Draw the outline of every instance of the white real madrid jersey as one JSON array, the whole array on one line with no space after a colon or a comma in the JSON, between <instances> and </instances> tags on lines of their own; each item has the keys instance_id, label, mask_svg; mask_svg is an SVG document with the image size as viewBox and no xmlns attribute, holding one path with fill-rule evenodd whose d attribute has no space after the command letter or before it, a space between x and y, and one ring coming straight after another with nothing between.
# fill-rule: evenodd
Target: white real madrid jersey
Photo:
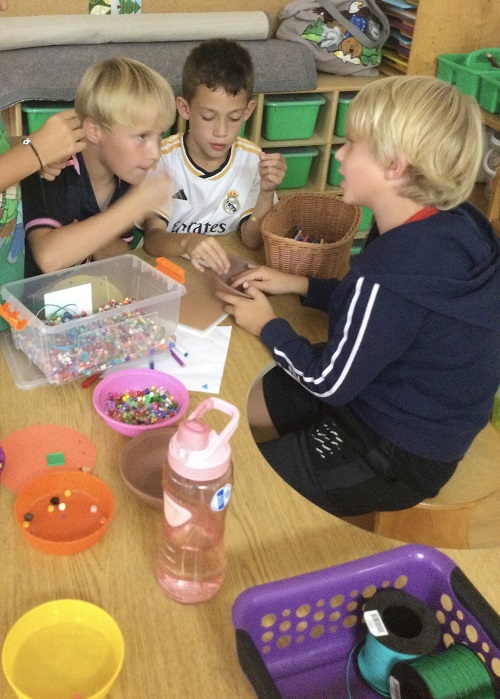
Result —
<instances>
[{"instance_id":1,"label":"white real madrid jersey","mask_svg":"<svg viewBox=\"0 0 500 699\"><path fill-rule=\"evenodd\" d=\"M238 137L232 147L226 162L220 169L212 173L208 173L197 167L189 157L184 142L184 134L180 133L163 139L160 159L154 172L166 172L175 183L175 191L173 197L156 211L167 223L167 230L171 232L218 235L237 230L241 220L250 216L258 198L260 190L260 177L258 168L260 148L248 140Z\"/></svg>"}]
</instances>

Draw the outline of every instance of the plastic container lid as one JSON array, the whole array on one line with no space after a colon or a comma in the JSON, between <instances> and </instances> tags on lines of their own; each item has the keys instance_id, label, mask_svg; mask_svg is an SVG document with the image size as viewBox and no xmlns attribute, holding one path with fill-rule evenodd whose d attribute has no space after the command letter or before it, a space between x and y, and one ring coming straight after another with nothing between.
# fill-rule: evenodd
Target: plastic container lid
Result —
<instances>
[{"instance_id":1,"label":"plastic container lid","mask_svg":"<svg viewBox=\"0 0 500 699\"><path fill-rule=\"evenodd\" d=\"M274 152L278 151L286 158L307 157L311 157L317 156L319 152L317 148L313 146L309 147L302 147L299 146L295 147L281 147L272 151Z\"/></svg>"},{"instance_id":2,"label":"plastic container lid","mask_svg":"<svg viewBox=\"0 0 500 699\"><path fill-rule=\"evenodd\" d=\"M218 398L210 398L201 402L186 421L182 422L169 443L168 454L168 462L171 469L184 478L199 482L213 480L223 475L230 463L230 449L229 440L239 423L239 412L236 407ZM220 433L212 429L198 418L211 409L216 409L230 416L230 421Z\"/></svg>"},{"instance_id":3,"label":"plastic container lid","mask_svg":"<svg viewBox=\"0 0 500 699\"><path fill-rule=\"evenodd\" d=\"M19 492L23 487L36 478L46 473L71 470L89 473L94 469L96 458L96 446L87 436L78 431L64 426L49 424L37 424L20 429L5 436L1 441L2 448L5 453L4 469L0 481L2 485L14 492Z\"/></svg>"},{"instance_id":4,"label":"plastic container lid","mask_svg":"<svg viewBox=\"0 0 500 699\"><path fill-rule=\"evenodd\" d=\"M304 95L271 95L264 98L264 106L290 106L295 107L299 106L303 103L308 106L313 105L321 105L325 103L325 98L321 95L308 94Z\"/></svg>"},{"instance_id":5,"label":"plastic container lid","mask_svg":"<svg viewBox=\"0 0 500 699\"><path fill-rule=\"evenodd\" d=\"M73 108L73 101L60 101L56 102L48 101L29 101L21 103L21 110L26 113L36 113L55 112Z\"/></svg>"},{"instance_id":6,"label":"plastic container lid","mask_svg":"<svg viewBox=\"0 0 500 699\"><path fill-rule=\"evenodd\" d=\"M344 104L350 103L353 100L357 93L355 92L344 92L339 94L338 102Z\"/></svg>"}]
</instances>

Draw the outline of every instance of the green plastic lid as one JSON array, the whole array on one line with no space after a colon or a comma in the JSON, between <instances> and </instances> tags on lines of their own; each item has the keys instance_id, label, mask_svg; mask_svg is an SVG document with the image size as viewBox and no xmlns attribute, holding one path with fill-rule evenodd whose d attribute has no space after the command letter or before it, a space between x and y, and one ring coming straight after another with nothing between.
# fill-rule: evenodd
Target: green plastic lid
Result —
<instances>
[{"instance_id":1,"label":"green plastic lid","mask_svg":"<svg viewBox=\"0 0 500 699\"><path fill-rule=\"evenodd\" d=\"M52 110L56 111L60 110L71 109L73 108L73 102L69 101L65 102L57 101L59 102L49 101L29 101L22 103L21 108L23 112L29 113L33 113L44 112Z\"/></svg>"},{"instance_id":2,"label":"green plastic lid","mask_svg":"<svg viewBox=\"0 0 500 699\"><path fill-rule=\"evenodd\" d=\"M291 106L295 107L303 104L312 105L321 105L325 103L325 98L321 95L310 94L302 95L269 95L264 98L264 105L269 106Z\"/></svg>"},{"instance_id":3,"label":"green plastic lid","mask_svg":"<svg viewBox=\"0 0 500 699\"><path fill-rule=\"evenodd\" d=\"M285 158L293 157L305 157L316 156L319 152L317 148L313 146L308 146L304 147L284 147L277 149L269 150L266 152L278 152L282 154Z\"/></svg>"},{"instance_id":4,"label":"green plastic lid","mask_svg":"<svg viewBox=\"0 0 500 699\"><path fill-rule=\"evenodd\" d=\"M342 104L350 103L356 95L358 93L354 92L344 92L339 94L339 100L338 98L339 103L344 103Z\"/></svg>"}]
</instances>

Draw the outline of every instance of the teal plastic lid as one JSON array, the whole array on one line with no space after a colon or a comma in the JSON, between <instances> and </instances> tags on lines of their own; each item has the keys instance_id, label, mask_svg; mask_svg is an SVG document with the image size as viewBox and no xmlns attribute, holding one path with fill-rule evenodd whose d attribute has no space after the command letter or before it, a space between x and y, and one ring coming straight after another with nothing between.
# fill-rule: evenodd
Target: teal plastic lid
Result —
<instances>
[{"instance_id":1,"label":"teal plastic lid","mask_svg":"<svg viewBox=\"0 0 500 699\"><path fill-rule=\"evenodd\" d=\"M321 95L312 94L300 95L291 95L287 94L285 95L269 95L264 98L264 105L269 106L300 106L301 104L314 105L321 105L325 103L325 98Z\"/></svg>"}]
</instances>

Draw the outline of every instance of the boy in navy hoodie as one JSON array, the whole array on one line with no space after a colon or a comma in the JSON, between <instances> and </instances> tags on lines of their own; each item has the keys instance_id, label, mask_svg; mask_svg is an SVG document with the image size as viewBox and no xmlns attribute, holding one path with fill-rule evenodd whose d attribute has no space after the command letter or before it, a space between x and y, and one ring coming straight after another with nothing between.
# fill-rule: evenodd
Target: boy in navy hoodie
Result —
<instances>
[{"instance_id":1,"label":"boy in navy hoodie","mask_svg":"<svg viewBox=\"0 0 500 699\"><path fill-rule=\"evenodd\" d=\"M253 299L220 294L237 323L262 339L279 365L267 373L249 396L248 417L255 434L269 438L258 446L269 463L296 490L327 511L339 516L408 508L437 493L450 477L476 435L486 425L500 379L500 243L486 218L467 202L480 164L482 145L480 110L475 102L434 77L410 76L383 79L361 89L349 108L346 127L347 141L337 152L345 202L369 206L376 218L362 253L352 258L350 271L343 280L306 279L261 266L244 273L234 284L244 284ZM277 318L265 294L300 293L304 304L329 313L328 341L321 350L297 334L285 319Z\"/></svg>"}]
</instances>

